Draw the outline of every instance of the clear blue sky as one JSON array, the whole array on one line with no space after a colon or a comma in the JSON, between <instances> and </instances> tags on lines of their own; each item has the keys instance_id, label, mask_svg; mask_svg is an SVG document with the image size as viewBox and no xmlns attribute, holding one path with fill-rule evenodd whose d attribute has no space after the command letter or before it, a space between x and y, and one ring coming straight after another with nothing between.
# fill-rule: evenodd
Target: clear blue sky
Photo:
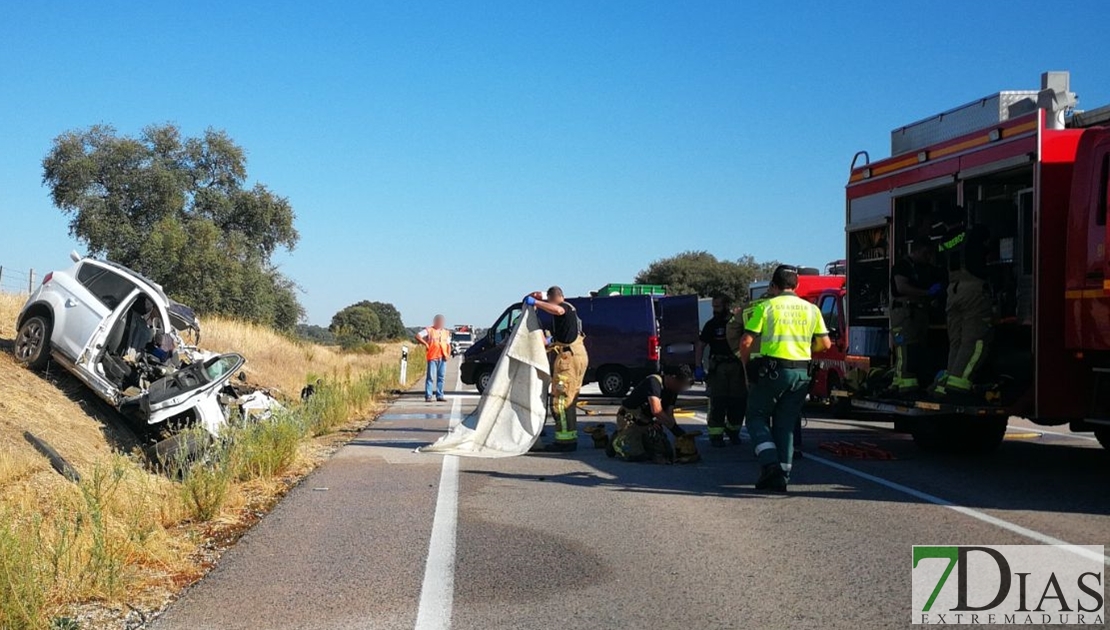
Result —
<instances>
[{"instance_id":1,"label":"clear blue sky","mask_svg":"<svg viewBox=\"0 0 1110 630\"><path fill-rule=\"evenodd\" d=\"M1082 108L1110 104L1110 65L1106 59L1110 4L1096 0L1072 2L496 2L471 3L367 2L148 3L6 2L0 9L0 265L40 269L64 267L73 242L41 183L41 160L59 132L103 122L131 134L147 124L170 121L195 135L209 126L224 129L248 151L250 176L291 199L302 243L278 262L301 285L310 322L326 324L337 309L361 299L393 301L411 326L442 312L452 321L487 325L510 300L557 282L576 295L610 282L626 282L654 259L686 250L707 250L725 259L749 254L818 266L843 254L843 189L851 156L859 149L886 156L890 129L1001 89L1035 89L1042 70L1069 69Z\"/></svg>"}]
</instances>

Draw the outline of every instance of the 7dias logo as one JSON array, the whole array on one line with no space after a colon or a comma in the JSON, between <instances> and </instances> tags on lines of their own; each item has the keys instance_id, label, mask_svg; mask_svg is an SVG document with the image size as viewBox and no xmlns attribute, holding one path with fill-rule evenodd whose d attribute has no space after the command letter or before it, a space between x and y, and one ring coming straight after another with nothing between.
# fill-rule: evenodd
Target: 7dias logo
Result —
<instances>
[{"instance_id":1,"label":"7dias logo","mask_svg":"<svg viewBox=\"0 0 1110 630\"><path fill-rule=\"evenodd\" d=\"M912 599L914 624L1105 624L1105 560L1103 546L1012 545L1008 546L913 546Z\"/></svg>"}]
</instances>

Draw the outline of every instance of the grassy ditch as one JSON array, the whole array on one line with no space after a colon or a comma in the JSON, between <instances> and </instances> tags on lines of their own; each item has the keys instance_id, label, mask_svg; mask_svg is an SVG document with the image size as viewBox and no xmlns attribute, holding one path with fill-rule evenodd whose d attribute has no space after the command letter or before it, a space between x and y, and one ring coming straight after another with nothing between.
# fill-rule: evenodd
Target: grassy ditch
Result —
<instances>
[{"instance_id":1,"label":"grassy ditch","mask_svg":"<svg viewBox=\"0 0 1110 630\"><path fill-rule=\"evenodd\" d=\"M234 422L200 462L177 462L163 475L151 470L139 452L141 446L114 411L99 403L83 385L56 368L38 375L15 364L7 344L14 338L14 320L23 298L0 294L0 630L120 628L160 608L181 588L202 576L224 547L296 482L320 463L341 439L336 432L358 429L392 390L398 388L400 344L383 344L381 353L351 353L297 341L259 327L228 320L206 320L202 346L217 351L237 350L247 357L247 380L276 394L287 409L262 422ZM22 437L27 430L47 441L81 473L79 484L64 480ZM410 358L410 383L423 374L422 358ZM299 397L300 387L313 382L317 393L303 404Z\"/></svg>"}]
</instances>

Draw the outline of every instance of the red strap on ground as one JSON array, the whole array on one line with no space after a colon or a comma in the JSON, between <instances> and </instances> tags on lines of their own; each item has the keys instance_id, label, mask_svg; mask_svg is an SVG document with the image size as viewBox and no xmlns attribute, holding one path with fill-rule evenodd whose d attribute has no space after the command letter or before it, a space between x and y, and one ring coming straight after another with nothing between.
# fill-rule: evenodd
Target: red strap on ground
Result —
<instances>
[{"instance_id":1,"label":"red strap on ground","mask_svg":"<svg viewBox=\"0 0 1110 630\"><path fill-rule=\"evenodd\" d=\"M857 459L880 460L895 460L896 458L892 452L881 448L875 444L867 442L861 442L834 441L820 443L819 448L840 457Z\"/></svg>"}]
</instances>

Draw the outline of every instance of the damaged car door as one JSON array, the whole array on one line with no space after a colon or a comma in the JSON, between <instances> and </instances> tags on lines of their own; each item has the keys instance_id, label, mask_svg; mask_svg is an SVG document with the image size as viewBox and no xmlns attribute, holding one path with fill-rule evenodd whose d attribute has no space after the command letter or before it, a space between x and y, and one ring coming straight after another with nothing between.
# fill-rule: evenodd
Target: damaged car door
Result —
<instances>
[{"instance_id":1,"label":"damaged car door","mask_svg":"<svg viewBox=\"0 0 1110 630\"><path fill-rule=\"evenodd\" d=\"M156 424L192 411L196 419L210 434L217 435L227 419L223 408L218 401L220 392L230 379L245 363L244 357L233 352L212 357L183 367L151 384L147 390L137 395L128 397L121 401L119 410L131 419L149 424Z\"/></svg>"}]
</instances>

